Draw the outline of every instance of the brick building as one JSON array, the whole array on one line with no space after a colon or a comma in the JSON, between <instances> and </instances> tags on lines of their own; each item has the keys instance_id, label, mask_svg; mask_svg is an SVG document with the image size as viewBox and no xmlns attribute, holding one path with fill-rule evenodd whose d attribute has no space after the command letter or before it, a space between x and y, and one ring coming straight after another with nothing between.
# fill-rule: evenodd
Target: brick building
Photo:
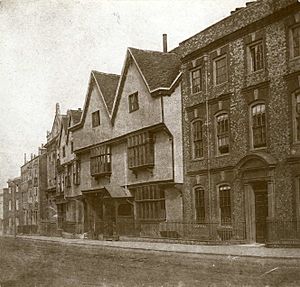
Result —
<instances>
[{"instance_id":1,"label":"brick building","mask_svg":"<svg viewBox=\"0 0 300 287\"><path fill-rule=\"evenodd\" d=\"M11 180L8 180L7 185L8 183L8 188L3 189L3 234L15 234L19 225L22 224L22 213L21 209L22 203L22 199L20 185L21 182L20 177L18 177Z\"/></svg>"},{"instance_id":2,"label":"brick building","mask_svg":"<svg viewBox=\"0 0 300 287\"><path fill-rule=\"evenodd\" d=\"M299 242L300 202L300 24L300 4L295 0L262 0L254 2L249 2L246 7L236 10L228 17L181 43L174 51L181 56L182 66L182 85L184 152L184 179L185 185L183 196L185 220L199 222L207 239L220 240L231 239L275 243L290 243Z\"/></svg>"},{"instance_id":3,"label":"brick building","mask_svg":"<svg viewBox=\"0 0 300 287\"><path fill-rule=\"evenodd\" d=\"M25 161L23 166L21 166L21 192L22 204L21 202L22 222L18 229L18 233L37 233L38 231L41 219L45 218L45 210L41 207L40 203L45 201L46 191L46 151L43 147L39 149L39 155L31 155L30 161Z\"/></svg>"}]
</instances>

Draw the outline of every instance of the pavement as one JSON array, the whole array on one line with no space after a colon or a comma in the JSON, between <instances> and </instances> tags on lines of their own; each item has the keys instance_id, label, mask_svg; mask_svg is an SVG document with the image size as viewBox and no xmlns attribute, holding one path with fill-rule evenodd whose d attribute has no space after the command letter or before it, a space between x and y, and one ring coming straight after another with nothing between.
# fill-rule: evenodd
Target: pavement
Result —
<instances>
[{"instance_id":1,"label":"pavement","mask_svg":"<svg viewBox=\"0 0 300 287\"><path fill-rule=\"evenodd\" d=\"M164 242L132 241L122 241L124 240L116 241L93 240L87 239L70 239L59 237L54 237L26 235L18 235L18 238L29 240L33 240L50 242L81 246L103 247L139 250L148 251L171 252L196 254L219 255L238 257L276 258L277 259L300 259L300 248L268 248L261 244L252 244L230 245L219 245L215 246L211 245L203 245L187 244Z\"/></svg>"}]
</instances>

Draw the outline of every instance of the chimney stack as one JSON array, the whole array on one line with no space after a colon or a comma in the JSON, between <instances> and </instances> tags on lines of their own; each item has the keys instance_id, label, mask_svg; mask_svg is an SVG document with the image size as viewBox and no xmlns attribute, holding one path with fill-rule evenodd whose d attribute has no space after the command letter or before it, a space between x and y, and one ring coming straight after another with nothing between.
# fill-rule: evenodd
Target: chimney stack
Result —
<instances>
[{"instance_id":1,"label":"chimney stack","mask_svg":"<svg viewBox=\"0 0 300 287\"><path fill-rule=\"evenodd\" d=\"M167 48L167 34L163 34L163 52L165 52L166 53L168 49Z\"/></svg>"}]
</instances>

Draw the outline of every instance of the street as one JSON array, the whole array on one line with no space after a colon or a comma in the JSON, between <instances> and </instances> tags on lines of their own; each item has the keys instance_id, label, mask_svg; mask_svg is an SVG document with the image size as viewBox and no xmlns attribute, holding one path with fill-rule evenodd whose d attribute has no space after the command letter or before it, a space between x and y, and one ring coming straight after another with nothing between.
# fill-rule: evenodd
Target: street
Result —
<instances>
[{"instance_id":1,"label":"street","mask_svg":"<svg viewBox=\"0 0 300 287\"><path fill-rule=\"evenodd\" d=\"M0 287L17 286L300 286L300 259L264 259L228 256L185 254L117 249L105 247L81 246L72 246L59 243L40 242L21 239L0 237Z\"/></svg>"}]
</instances>

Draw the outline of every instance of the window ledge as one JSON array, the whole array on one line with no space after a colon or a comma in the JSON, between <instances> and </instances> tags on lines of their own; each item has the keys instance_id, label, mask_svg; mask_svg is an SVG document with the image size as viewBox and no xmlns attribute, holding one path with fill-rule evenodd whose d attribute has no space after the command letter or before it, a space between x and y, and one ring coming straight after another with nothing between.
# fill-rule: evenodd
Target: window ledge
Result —
<instances>
[{"instance_id":1,"label":"window ledge","mask_svg":"<svg viewBox=\"0 0 300 287\"><path fill-rule=\"evenodd\" d=\"M227 85L229 81L227 80L228 81L218 84L214 83L213 87L216 88L218 88L226 85L226 83Z\"/></svg>"},{"instance_id":2,"label":"window ledge","mask_svg":"<svg viewBox=\"0 0 300 287\"><path fill-rule=\"evenodd\" d=\"M247 76L250 76L264 73L266 71L265 68L262 68L262 69L255 71L248 71Z\"/></svg>"},{"instance_id":3,"label":"window ledge","mask_svg":"<svg viewBox=\"0 0 300 287\"><path fill-rule=\"evenodd\" d=\"M225 153L227 154L218 154L214 157L219 158L225 157L230 155L230 153Z\"/></svg>"},{"instance_id":4,"label":"window ledge","mask_svg":"<svg viewBox=\"0 0 300 287\"><path fill-rule=\"evenodd\" d=\"M192 158L191 160L192 162L196 162L204 160L204 157L200 157L202 158Z\"/></svg>"},{"instance_id":5,"label":"window ledge","mask_svg":"<svg viewBox=\"0 0 300 287\"><path fill-rule=\"evenodd\" d=\"M250 148L250 151L255 151L266 150L267 148L265 145L264 147L260 147L254 148L255 147Z\"/></svg>"},{"instance_id":6,"label":"window ledge","mask_svg":"<svg viewBox=\"0 0 300 287\"><path fill-rule=\"evenodd\" d=\"M291 62L295 61L300 60L300 54L299 56L290 58L289 61Z\"/></svg>"},{"instance_id":7,"label":"window ledge","mask_svg":"<svg viewBox=\"0 0 300 287\"><path fill-rule=\"evenodd\" d=\"M110 176L111 175L111 171L109 172L102 172L91 174L91 176L96 178Z\"/></svg>"},{"instance_id":8,"label":"window ledge","mask_svg":"<svg viewBox=\"0 0 300 287\"><path fill-rule=\"evenodd\" d=\"M154 164L144 164L146 165L137 166L129 167L130 170L137 171L140 169L152 169L154 168Z\"/></svg>"}]
</instances>

